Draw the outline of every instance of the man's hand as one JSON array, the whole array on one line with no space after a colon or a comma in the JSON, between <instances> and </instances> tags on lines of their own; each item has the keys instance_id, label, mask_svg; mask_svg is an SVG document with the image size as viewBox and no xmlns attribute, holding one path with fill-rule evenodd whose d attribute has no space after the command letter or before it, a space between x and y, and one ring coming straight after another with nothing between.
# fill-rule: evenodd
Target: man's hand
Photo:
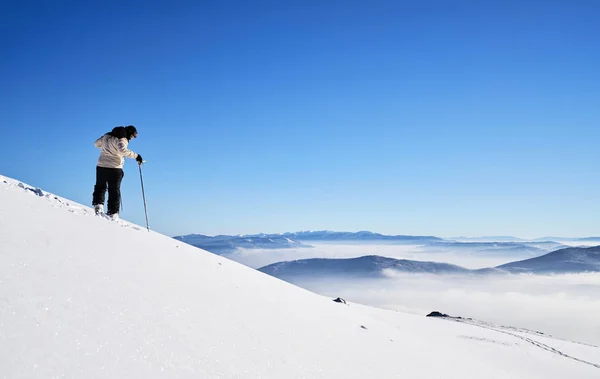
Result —
<instances>
[{"instance_id":1,"label":"man's hand","mask_svg":"<svg viewBox=\"0 0 600 379\"><path fill-rule=\"evenodd\" d=\"M137 163L141 165L143 162L142 156L139 153L136 159L136 161L139 162Z\"/></svg>"}]
</instances>

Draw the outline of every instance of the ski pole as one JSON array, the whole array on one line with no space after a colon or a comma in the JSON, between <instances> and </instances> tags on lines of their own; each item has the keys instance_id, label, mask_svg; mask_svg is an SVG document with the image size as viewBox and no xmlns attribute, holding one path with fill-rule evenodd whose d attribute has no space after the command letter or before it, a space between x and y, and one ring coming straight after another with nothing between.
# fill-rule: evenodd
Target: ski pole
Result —
<instances>
[{"instance_id":1,"label":"ski pole","mask_svg":"<svg viewBox=\"0 0 600 379\"><path fill-rule=\"evenodd\" d=\"M139 166L140 179L141 183L142 192L144 205L145 214L147 229L149 232L149 227L148 220L146 204L144 188L141 166L143 162L140 162L138 166Z\"/></svg>"}]
</instances>

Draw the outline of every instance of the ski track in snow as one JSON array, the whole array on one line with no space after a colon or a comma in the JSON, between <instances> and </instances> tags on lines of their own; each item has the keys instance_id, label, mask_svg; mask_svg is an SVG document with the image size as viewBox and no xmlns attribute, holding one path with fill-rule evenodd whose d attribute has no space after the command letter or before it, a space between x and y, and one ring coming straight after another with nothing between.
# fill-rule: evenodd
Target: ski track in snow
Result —
<instances>
[{"instance_id":1,"label":"ski track in snow","mask_svg":"<svg viewBox=\"0 0 600 379\"><path fill-rule=\"evenodd\" d=\"M547 351L581 363L587 364L600 369L600 364L591 362L569 355L559 350L532 338L520 335L514 332L538 335L541 333L525 329L492 324L487 322L469 319L449 318L443 318L445 319L455 321L455 322L467 324L495 331L501 333L506 334L526 342ZM591 347L596 347L598 346L574 342L583 345ZM487 341L485 342L496 342L498 341ZM573 341L566 341L569 342L574 343ZM465 336L465 338L471 338L466 336Z\"/></svg>"}]
</instances>

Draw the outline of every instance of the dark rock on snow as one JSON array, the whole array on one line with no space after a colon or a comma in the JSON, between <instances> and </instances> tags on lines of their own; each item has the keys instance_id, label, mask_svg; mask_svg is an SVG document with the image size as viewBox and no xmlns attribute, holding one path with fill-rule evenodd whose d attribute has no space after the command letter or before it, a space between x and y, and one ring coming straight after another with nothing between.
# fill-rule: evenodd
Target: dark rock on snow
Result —
<instances>
[{"instance_id":1,"label":"dark rock on snow","mask_svg":"<svg viewBox=\"0 0 600 379\"><path fill-rule=\"evenodd\" d=\"M347 302L343 299L339 297L335 299L332 301L340 303L347 304Z\"/></svg>"},{"instance_id":2,"label":"dark rock on snow","mask_svg":"<svg viewBox=\"0 0 600 379\"><path fill-rule=\"evenodd\" d=\"M430 313L425 317L450 317L449 315L441 313L442 312L436 311L434 311Z\"/></svg>"}]
</instances>

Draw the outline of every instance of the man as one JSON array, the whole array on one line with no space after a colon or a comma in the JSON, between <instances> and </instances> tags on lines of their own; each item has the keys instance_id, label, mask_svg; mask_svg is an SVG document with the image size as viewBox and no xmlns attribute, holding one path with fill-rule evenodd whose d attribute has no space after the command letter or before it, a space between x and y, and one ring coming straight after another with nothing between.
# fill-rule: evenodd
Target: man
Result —
<instances>
[{"instance_id":1,"label":"man","mask_svg":"<svg viewBox=\"0 0 600 379\"><path fill-rule=\"evenodd\" d=\"M93 198L92 204L97 215L103 213L105 195L108 188L108 210L107 215L114 220L118 220L121 200L120 187L122 179L124 175L123 169L124 159L126 157L134 159L141 165L143 161L141 155L134 152L128 149L128 143L132 138L136 138L138 134L136 128L132 125L124 127L122 126L115 127L111 132L107 133L95 141L95 146L101 149L96 170L96 183L94 187Z\"/></svg>"}]
</instances>

